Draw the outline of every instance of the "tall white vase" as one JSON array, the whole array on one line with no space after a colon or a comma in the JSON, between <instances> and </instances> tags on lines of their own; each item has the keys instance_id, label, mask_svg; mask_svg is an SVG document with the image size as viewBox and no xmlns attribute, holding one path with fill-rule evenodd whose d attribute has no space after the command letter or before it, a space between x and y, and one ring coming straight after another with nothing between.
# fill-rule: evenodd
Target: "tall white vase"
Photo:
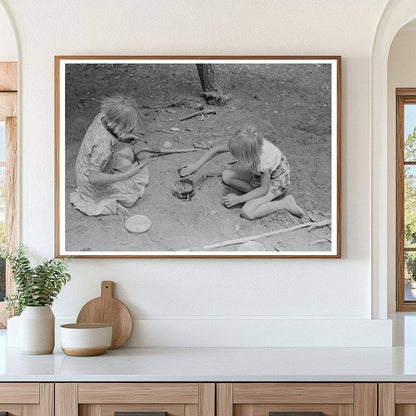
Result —
<instances>
[{"instance_id":1,"label":"tall white vase","mask_svg":"<svg viewBox=\"0 0 416 416\"><path fill-rule=\"evenodd\" d=\"M48 354L53 352L55 336L54 337L55 322L55 318L50 306L34 306L36 307L27 306L20 316L19 323L19 351L23 354Z\"/></svg>"}]
</instances>

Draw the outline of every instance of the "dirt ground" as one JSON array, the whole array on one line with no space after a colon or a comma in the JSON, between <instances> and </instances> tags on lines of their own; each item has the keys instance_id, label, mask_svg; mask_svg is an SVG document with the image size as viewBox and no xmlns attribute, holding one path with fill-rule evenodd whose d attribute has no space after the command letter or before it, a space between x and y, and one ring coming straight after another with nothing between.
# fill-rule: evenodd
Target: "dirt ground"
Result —
<instances>
[{"instance_id":1,"label":"dirt ground","mask_svg":"<svg viewBox=\"0 0 416 416\"><path fill-rule=\"evenodd\" d=\"M130 234L123 225L127 217L113 215L109 216L89 217L76 210L69 202L69 195L75 188L74 164L77 154L87 128L99 110L99 98L113 94L128 94L134 97L148 120L150 132L146 138L147 143L138 143L139 148L162 148L168 142L175 148L192 148L195 143L213 144L227 139L244 124L255 124L268 140L277 145L287 157L291 168L291 185L288 192L296 198L297 203L317 221L330 218L331 208L331 136L330 65L297 65L221 65L216 67L218 78L223 90L231 94L231 100L227 106L209 106L200 95L201 88L195 65L90 65L67 65L66 82L66 251L158 251L201 250L205 245L290 227L300 223L298 219L283 211L253 221L241 219L238 206L228 209L221 204L221 196L234 191L222 183L219 176L203 176L207 174L219 175L234 160L230 154L223 154L205 165L191 177L196 183L196 194L190 201L180 200L171 194L172 184L179 179L178 168L201 157L204 151L200 150L193 153L169 155L153 158L149 166L150 182L143 197L129 211L129 215L144 214L152 220L152 228L144 234ZM304 229L258 240L270 251L330 251L330 227L310 231ZM213 109L217 114L180 121L181 118L195 111L193 107L199 101L205 110ZM238 251L238 244L220 250L227 251Z\"/></svg>"}]
</instances>

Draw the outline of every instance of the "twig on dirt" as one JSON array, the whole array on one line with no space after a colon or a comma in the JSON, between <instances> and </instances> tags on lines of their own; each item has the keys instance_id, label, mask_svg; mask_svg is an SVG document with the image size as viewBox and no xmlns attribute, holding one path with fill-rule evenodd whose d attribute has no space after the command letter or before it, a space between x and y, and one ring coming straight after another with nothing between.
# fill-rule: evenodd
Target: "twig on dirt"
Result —
<instances>
[{"instance_id":1,"label":"twig on dirt","mask_svg":"<svg viewBox=\"0 0 416 416\"><path fill-rule=\"evenodd\" d=\"M210 150L212 148L208 145L197 143L193 143L193 147L196 149L206 150Z\"/></svg>"},{"instance_id":2,"label":"twig on dirt","mask_svg":"<svg viewBox=\"0 0 416 416\"><path fill-rule=\"evenodd\" d=\"M314 245L322 243L326 243L329 242L325 239L319 239L312 241L310 244L310 245Z\"/></svg>"},{"instance_id":3,"label":"twig on dirt","mask_svg":"<svg viewBox=\"0 0 416 416\"><path fill-rule=\"evenodd\" d=\"M326 213L320 210L314 210L313 213L315 213L325 217L331 217L332 213L331 215L331 212L328 212Z\"/></svg>"},{"instance_id":4,"label":"twig on dirt","mask_svg":"<svg viewBox=\"0 0 416 416\"><path fill-rule=\"evenodd\" d=\"M327 243L327 242L331 243L332 241L330 237L326 236L322 236L322 237L318 239L311 242L310 245L315 245L321 243Z\"/></svg>"},{"instance_id":5,"label":"twig on dirt","mask_svg":"<svg viewBox=\"0 0 416 416\"><path fill-rule=\"evenodd\" d=\"M170 131L162 129L155 129L151 131L153 132L151 133L156 132L160 132L168 134L172 134L176 133L174 131Z\"/></svg>"},{"instance_id":6,"label":"twig on dirt","mask_svg":"<svg viewBox=\"0 0 416 416\"><path fill-rule=\"evenodd\" d=\"M211 114L216 114L216 111L214 110L201 110L196 112L195 112L188 115L180 119L180 121L185 121L192 118L196 117L200 115L204 115L203 116Z\"/></svg>"},{"instance_id":7,"label":"twig on dirt","mask_svg":"<svg viewBox=\"0 0 416 416\"><path fill-rule=\"evenodd\" d=\"M294 226L289 228L277 230L257 235L230 240L223 242L205 246L202 248L205 250L219 248L231 245L240 244L245 242L259 239L279 234L298 230L299 229L308 227L312 225L317 225L321 223L308 222Z\"/></svg>"},{"instance_id":8,"label":"twig on dirt","mask_svg":"<svg viewBox=\"0 0 416 416\"><path fill-rule=\"evenodd\" d=\"M314 223L309 227L308 232L312 231L316 229L331 225L331 220L325 220L318 222Z\"/></svg>"},{"instance_id":9,"label":"twig on dirt","mask_svg":"<svg viewBox=\"0 0 416 416\"><path fill-rule=\"evenodd\" d=\"M136 157L139 153L145 152L152 153L158 155L163 155L181 153L185 153L198 151L200 149L191 148L187 148L189 149L143 149L136 153Z\"/></svg>"},{"instance_id":10,"label":"twig on dirt","mask_svg":"<svg viewBox=\"0 0 416 416\"><path fill-rule=\"evenodd\" d=\"M158 106L153 106L145 105L140 107L140 108L156 110L157 109L162 109L169 108L175 106L175 104L170 103L170 104Z\"/></svg>"},{"instance_id":11,"label":"twig on dirt","mask_svg":"<svg viewBox=\"0 0 416 416\"><path fill-rule=\"evenodd\" d=\"M182 96L178 96L180 97L175 97L172 102L161 105L156 105L152 106L150 105L146 105L140 106L140 108L156 110L157 109L166 109L172 107L177 107L184 106L189 108L202 109L203 105L198 101L196 101L190 98Z\"/></svg>"}]
</instances>

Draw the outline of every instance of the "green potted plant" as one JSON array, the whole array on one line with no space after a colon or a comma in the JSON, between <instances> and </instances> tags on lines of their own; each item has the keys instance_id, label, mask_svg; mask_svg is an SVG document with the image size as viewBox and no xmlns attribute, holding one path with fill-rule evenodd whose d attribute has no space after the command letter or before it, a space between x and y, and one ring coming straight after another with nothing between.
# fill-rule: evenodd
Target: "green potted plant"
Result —
<instances>
[{"instance_id":1,"label":"green potted plant","mask_svg":"<svg viewBox=\"0 0 416 416\"><path fill-rule=\"evenodd\" d=\"M15 315L20 316L19 321L20 332L19 339L19 349L21 353L30 354L44 354L51 353L54 348L54 338L55 318L51 309L51 305L63 287L70 279L67 262L68 258L47 260L36 266L32 266L24 249L21 244L16 250L8 251L4 249L0 250L0 257L9 260L16 286L16 293L5 297L8 307Z\"/></svg>"}]
</instances>

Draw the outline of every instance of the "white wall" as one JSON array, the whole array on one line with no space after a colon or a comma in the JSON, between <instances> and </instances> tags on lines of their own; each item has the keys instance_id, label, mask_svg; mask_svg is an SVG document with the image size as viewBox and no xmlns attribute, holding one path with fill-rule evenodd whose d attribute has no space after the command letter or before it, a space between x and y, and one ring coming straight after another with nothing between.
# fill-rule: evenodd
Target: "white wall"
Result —
<instances>
[{"instance_id":1,"label":"white wall","mask_svg":"<svg viewBox=\"0 0 416 416\"><path fill-rule=\"evenodd\" d=\"M18 61L18 54L16 41L11 24L10 20L4 8L0 6L0 61Z\"/></svg>"},{"instance_id":2,"label":"white wall","mask_svg":"<svg viewBox=\"0 0 416 416\"><path fill-rule=\"evenodd\" d=\"M372 38L386 1L362 0L296 0L238 0L201 2L196 0L172 0L163 2L126 0L122 2L111 0L41 0L34 2L23 0L0 0L10 8L22 43L21 79L21 145L22 151L21 176L22 240L36 256L53 257L54 122L53 55L99 55L204 54L341 55L343 59L342 231L343 258L339 260L288 260L284 259L254 260L141 260L81 259L71 261L73 279L56 302L54 309L58 317L71 320L87 300L98 295L100 280L109 279L118 282L117 294L129 307L139 323L132 344L141 345L344 345L388 345L391 339L391 328L388 321L371 321L370 200L370 58Z\"/></svg>"},{"instance_id":3,"label":"white wall","mask_svg":"<svg viewBox=\"0 0 416 416\"><path fill-rule=\"evenodd\" d=\"M388 211L389 215L388 232L388 295L388 304L389 312L395 312L396 305L395 300L396 290L395 286L396 282L395 243L396 222L395 207L395 194L396 190L395 183L396 155L396 88L416 87L416 25L408 26L404 27L398 32L393 41L391 46L388 63L388 157L387 161L388 177Z\"/></svg>"}]
</instances>

